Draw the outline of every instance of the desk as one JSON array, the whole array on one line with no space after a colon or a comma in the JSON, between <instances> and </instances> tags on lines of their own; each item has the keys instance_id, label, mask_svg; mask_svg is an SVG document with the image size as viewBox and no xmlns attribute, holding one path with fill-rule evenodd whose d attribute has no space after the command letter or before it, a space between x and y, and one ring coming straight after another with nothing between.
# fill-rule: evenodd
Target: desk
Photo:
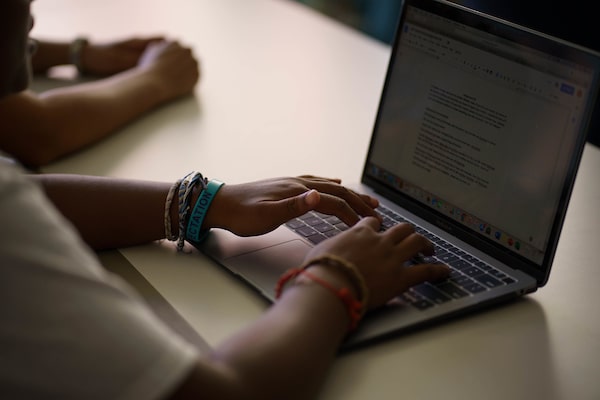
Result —
<instances>
[{"instance_id":1,"label":"desk","mask_svg":"<svg viewBox=\"0 0 600 400\"><path fill-rule=\"evenodd\" d=\"M84 2L76 0L45 0L32 3L37 22L32 34L49 39L65 39L81 33L99 41L133 34L144 35L162 33L190 44L201 60L202 78L195 95L164 107L87 150L45 168L45 172L66 172L173 181L193 168L231 183L273 176L311 173L354 181L359 178L389 56L389 48L293 2L281 0L171 0L167 1L115 0ZM600 387L596 372L600 366L600 324L594 302L586 302L600 282L596 249L600 232L600 217L596 207L600 202L600 150L587 144L549 285L523 300L339 356L319 399L599 399ZM155 244L119 250L212 346L256 318L268 304L212 262L198 254L177 254L170 244Z\"/></svg>"}]
</instances>

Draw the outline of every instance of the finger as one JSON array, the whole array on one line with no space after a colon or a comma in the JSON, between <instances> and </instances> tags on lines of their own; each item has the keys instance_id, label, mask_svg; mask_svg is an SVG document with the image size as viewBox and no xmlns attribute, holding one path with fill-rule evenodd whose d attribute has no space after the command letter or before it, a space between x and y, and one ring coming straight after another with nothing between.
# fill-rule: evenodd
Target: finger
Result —
<instances>
[{"instance_id":1,"label":"finger","mask_svg":"<svg viewBox=\"0 0 600 400\"><path fill-rule=\"evenodd\" d=\"M353 210L352 215L371 216L381 219L378 213L372 207L373 202L369 196L364 197L350 189L338 184L332 184L328 182L320 182L314 181L306 185L312 188L316 189L323 194L329 195L332 200L335 197L343 199L346 204ZM336 203L341 207L342 203ZM355 224L356 219L352 218ZM336 204L334 201L332 204Z\"/></svg>"},{"instance_id":2,"label":"finger","mask_svg":"<svg viewBox=\"0 0 600 400\"><path fill-rule=\"evenodd\" d=\"M416 233L411 233L404 239L399 243L399 256L401 259L408 260L413 258L420 253L424 254L429 255L433 254L433 244L428 239L421 235Z\"/></svg>"},{"instance_id":3,"label":"finger","mask_svg":"<svg viewBox=\"0 0 600 400\"><path fill-rule=\"evenodd\" d=\"M375 208L379 206L379 200L375 198L368 195L362 194L358 194L364 202L368 204L373 208Z\"/></svg>"},{"instance_id":4,"label":"finger","mask_svg":"<svg viewBox=\"0 0 600 400\"><path fill-rule=\"evenodd\" d=\"M406 239L409 236L415 232L415 229L413 225L408 223L400 223L393 226L384 232L383 235L391 239L393 243L399 243Z\"/></svg>"},{"instance_id":5,"label":"finger","mask_svg":"<svg viewBox=\"0 0 600 400\"><path fill-rule=\"evenodd\" d=\"M265 213L279 221L284 222L302 215L311 210L317 208L321 200L320 194L315 190L310 190L297 195L282 200L265 203L268 208L265 208Z\"/></svg>"},{"instance_id":6,"label":"finger","mask_svg":"<svg viewBox=\"0 0 600 400\"><path fill-rule=\"evenodd\" d=\"M404 273L402 275L402 281L409 287L419 284L426 281L436 281L444 279L448 277L450 270L448 266L444 264L419 264L408 267L405 267Z\"/></svg>"},{"instance_id":7,"label":"finger","mask_svg":"<svg viewBox=\"0 0 600 400\"><path fill-rule=\"evenodd\" d=\"M341 179L335 178L330 178L322 177L311 175L302 175L298 177L304 180L309 180L323 182L331 182L339 184L341 183Z\"/></svg>"},{"instance_id":8,"label":"finger","mask_svg":"<svg viewBox=\"0 0 600 400\"><path fill-rule=\"evenodd\" d=\"M369 228L376 232L378 232L380 228L381 224L379 220L379 219L372 217L365 217L360 220L355 226L357 227L364 226Z\"/></svg>"},{"instance_id":9,"label":"finger","mask_svg":"<svg viewBox=\"0 0 600 400\"><path fill-rule=\"evenodd\" d=\"M326 193L321 192L320 195L321 198L315 210L325 214L334 215L341 219L345 223L350 226L356 224L360 219L359 215L343 198Z\"/></svg>"},{"instance_id":10,"label":"finger","mask_svg":"<svg viewBox=\"0 0 600 400\"><path fill-rule=\"evenodd\" d=\"M154 37L142 39L132 39L126 42L125 41L125 46L133 50L142 50L146 48L149 44L156 42L162 41L166 40L162 37L157 37Z\"/></svg>"}]
</instances>

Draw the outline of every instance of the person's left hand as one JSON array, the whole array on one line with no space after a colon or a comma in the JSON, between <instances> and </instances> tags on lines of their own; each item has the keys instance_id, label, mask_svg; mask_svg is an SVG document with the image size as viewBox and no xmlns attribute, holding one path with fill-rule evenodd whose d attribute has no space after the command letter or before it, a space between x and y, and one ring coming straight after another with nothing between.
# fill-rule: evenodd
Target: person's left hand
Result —
<instances>
[{"instance_id":1,"label":"person's left hand","mask_svg":"<svg viewBox=\"0 0 600 400\"><path fill-rule=\"evenodd\" d=\"M105 76L114 74L135 67L148 45L165 40L163 37L152 37L148 38L134 38L112 42L101 44L90 43L82 49L81 61L83 70L88 74L92 75Z\"/></svg>"},{"instance_id":2,"label":"person's left hand","mask_svg":"<svg viewBox=\"0 0 600 400\"><path fill-rule=\"evenodd\" d=\"M380 218L374 209L378 206L378 201L370 196L359 194L341 185L340 179L330 179L305 175L293 178L277 178L236 185L223 185L214 198L203 224L203 229L212 228L223 228L241 236L259 235L269 232L282 224L311 210L334 215L350 226L358 222L361 216L373 216Z\"/></svg>"}]
</instances>

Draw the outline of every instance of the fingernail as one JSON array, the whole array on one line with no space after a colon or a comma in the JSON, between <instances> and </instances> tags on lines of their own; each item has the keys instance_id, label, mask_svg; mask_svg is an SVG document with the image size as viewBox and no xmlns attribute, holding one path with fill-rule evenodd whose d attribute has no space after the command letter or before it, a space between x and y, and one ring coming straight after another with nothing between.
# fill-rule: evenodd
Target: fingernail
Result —
<instances>
[{"instance_id":1,"label":"fingernail","mask_svg":"<svg viewBox=\"0 0 600 400\"><path fill-rule=\"evenodd\" d=\"M306 204L312 207L319 203L319 197L320 199L319 193L315 190L314 189L307 191L304 195L304 197Z\"/></svg>"}]
</instances>

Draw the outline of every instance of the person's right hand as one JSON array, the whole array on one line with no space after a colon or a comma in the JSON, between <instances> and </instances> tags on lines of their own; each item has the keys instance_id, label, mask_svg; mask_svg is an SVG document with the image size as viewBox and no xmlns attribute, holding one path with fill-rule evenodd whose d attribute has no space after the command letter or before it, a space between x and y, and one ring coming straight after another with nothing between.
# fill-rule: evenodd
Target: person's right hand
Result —
<instances>
[{"instance_id":1,"label":"person's right hand","mask_svg":"<svg viewBox=\"0 0 600 400\"><path fill-rule=\"evenodd\" d=\"M449 268L443 264L421 264L406 266L405 262L420 254L429 255L433 254L433 245L428 239L421 235L416 233L412 225L404 223L395 226L383 232L379 232L380 223L375 217L365 217L353 227L321 243L312 249L305 260L318 258L326 254L331 254L342 258L355 265L363 276L369 293L368 309L376 308L383 305L412 286L428 280L434 281L445 278L449 272ZM311 269L315 267L326 269L328 274L334 271L329 267L320 267L316 263Z\"/></svg>"},{"instance_id":2,"label":"person's right hand","mask_svg":"<svg viewBox=\"0 0 600 400\"><path fill-rule=\"evenodd\" d=\"M167 98L173 98L191 93L200 77L199 64L193 54L191 49L183 46L179 43L175 41L161 41L150 43L138 61L138 68L144 69L151 73L154 83L159 83L162 90Z\"/></svg>"}]
</instances>

